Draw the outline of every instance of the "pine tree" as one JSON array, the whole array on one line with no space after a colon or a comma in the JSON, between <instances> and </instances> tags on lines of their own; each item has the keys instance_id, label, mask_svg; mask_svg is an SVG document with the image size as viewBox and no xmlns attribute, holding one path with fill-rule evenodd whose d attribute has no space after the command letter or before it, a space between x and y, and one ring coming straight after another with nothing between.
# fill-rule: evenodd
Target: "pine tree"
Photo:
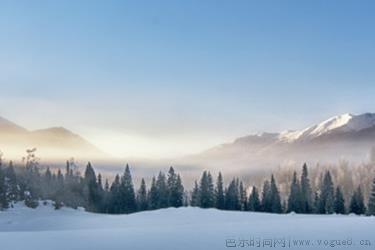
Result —
<instances>
[{"instance_id":1,"label":"pine tree","mask_svg":"<svg viewBox=\"0 0 375 250\"><path fill-rule=\"evenodd\" d=\"M303 165L301 179L300 183L301 195L301 201L302 205L301 210L302 213L311 213L313 210L313 202L312 191L309 178L308 175L308 171L306 163Z\"/></svg>"},{"instance_id":2,"label":"pine tree","mask_svg":"<svg viewBox=\"0 0 375 250\"><path fill-rule=\"evenodd\" d=\"M137 200L138 210L140 211L144 211L148 209L147 191L145 180L142 178L140 187L137 193Z\"/></svg>"},{"instance_id":3,"label":"pine tree","mask_svg":"<svg viewBox=\"0 0 375 250\"><path fill-rule=\"evenodd\" d=\"M335 195L334 208L334 212L338 214L345 214L346 212L345 206L345 202L343 194L340 187L338 186L337 185Z\"/></svg>"},{"instance_id":4,"label":"pine tree","mask_svg":"<svg viewBox=\"0 0 375 250\"><path fill-rule=\"evenodd\" d=\"M67 182L70 182L72 177L73 177L73 173L71 167L70 168L70 163L68 160L66 163L66 164L65 180L67 180Z\"/></svg>"},{"instance_id":5,"label":"pine tree","mask_svg":"<svg viewBox=\"0 0 375 250\"><path fill-rule=\"evenodd\" d=\"M369 197L368 206L368 214L371 215L375 215L375 179L374 177L372 184L372 189ZM374 156L375 158L375 153Z\"/></svg>"},{"instance_id":6,"label":"pine tree","mask_svg":"<svg viewBox=\"0 0 375 250\"><path fill-rule=\"evenodd\" d=\"M104 189L103 190L102 177L100 173L99 172L97 179L97 184L99 189L103 191Z\"/></svg>"},{"instance_id":7,"label":"pine tree","mask_svg":"<svg viewBox=\"0 0 375 250\"><path fill-rule=\"evenodd\" d=\"M236 179L233 179L226 190L225 195L225 209L228 210L240 210L240 201L239 192L238 183Z\"/></svg>"},{"instance_id":8,"label":"pine tree","mask_svg":"<svg viewBox=\"0 0 375 250\"><path fill-rule=\"evenodd\" d=\"M55 188L53 196L54 205L55 209L60 209L64 204L64 178L62 174L60 169L58 169L58 172L56 178L55 184ZM46 172L44 178L46 179L50 178L49 177L50 172L48 168ZM85 189L87 192L86 202L88 202L88 189ZM88 210L90 209L89 207Z\"/></svg>"},{"instance_id":9,"label":"pine tree","mask_svg":"<svg viewBox=\"0 0 375 250\"><path fill-rule=\"evenodd\" d=\"M208 193L210 198L209 201L210 199L209 207L215 207L215 190L214 181L212 176L210 172L207 173L208 187Z\"/></svg>"},{"instance_id":10,"label":"pine tree","mask_svg":"<svg viewBox=\"0 0 375 250\"><path fill-rule=\"evenodd\" d=\"M297 174L295 171L293 174L293 177L290 189L290 193L288 199L288 205L287 212L293 212L298 213L303 212L302 205L301 193L300 186L297 179Z\"/></svg>"},{"instance_id":11,"label":"pine tree","mask_svg":"<svg viewBox=\"0 0 375 250\"><path fill-rule=\"evenodd\" d=\"M157 189L155 175L152 179L151 186L150 190L148 194L148 207L151 209L157 209L159 205L158 189L157 191Z\"/></svg>"},{"instance_id":12,"label":"pine tree","mask_svg":"<svg viewBox=\"0 0 375 250\"><path fill-rule=\"evenodd\" d=\"M246 191L244 187L243 182L241 181L239 186L239 190L240 206L240 210L242 211L246 211L248 209L247 198Z\"/></svg>"},{"instance_id":13,"label":"pine tree","mask_svg":"<svg viewBox=\"0 0 375 250\"><path fill-rule=\"evenodd\" d=\"M219 172L216 185L215 194L215 207L219 209L224 209L225 207L225 202L223 178L221 172Z\"/></svg>"},{"instance_id":14,"label":"pine tree","mask_svg":"<svg viewBox=\"0 0 375 250\"><path fill-rule=\"evenodd\" d=\"M103 186L102 180L102 176L99 172L97 179L97 186L98 198L96 206L98 212L102 212L106 210L106 205L104 204L105 200L105 192ZM70 183L71 182L70 169L68 173L68 178L69 182L67 183Z\"/></svg>"},{"instance_id":15,"label":"pine tree","mask_svg":"<svg viewBox=\"0 0 375 250\"><path fill-rule=\"evenodd\" d=\"M5 174L0 161L0 210L6 209L9 207L9 203L7 194L7 190L6 183Z\"/></svg>"},{"instance_id":16,"label":"pine tree","mask_svg":"<svg viewBox=\"0 0 375 250\"><path fill-rule=\"evenodd\" d=\"M52 174L49 167L48 166L45 172L44 177L46 183L49 184L52 182Z\"/></svg>"},{"instance_id":17,"label":"pine tree","mask_svg":"<svg viewBox=\"0 0 375 250\"><path fill-rule=\"evenodd\" d=\"M261 204L261 208L263 212L272 212L272 200L271 193L270 182L267 180L266 179L263 185L262 196Z\"/></svg>"},{"instance_id":18,"label":"pine tree","mask_svg":"<svg viewBox=\"0 0 375 250\"><path fill-rule=\"evenodd\" d=\"M58 169L57 178L57 186L58 184L59 188L63 188L64 184L64 178L62 174L60 169ZM91 165L89 165L89 169L90 167L92 171L94 171L91 167ZM91 172L94 174L95 176L95 172ZM94 179L96 180L95 177Z\"/></svg>"},{"instance_id":19,"label":"pine tree","mask_svg":"<svg viewBox=\"0 0 375 250\"><path fill-rule=\"evenodd\" d=\"M364 214L365 214L366 210L364 203L363 195L361 189L360 185L354 193L353 193L350 204L350 213L359 214L357 215Z\"/></svg>"},{"instance_id":20,"label":"pine tree","mask_svg":"<svg viewBox=\"0 0 375 250\"><path fill-rule=\"evenodd\" d=\"M110 188L108 179L106 179L104 188L105 192L108 192L106 193L110 192Z\"/></svg>"},{"instance_id":21,"label":"pine tree","mask_svg":"<svg viewBox=\"0 0 375 250\"><path fill-rule=\"evenodd\" d=\"M168 186L168 205L174 207L181 207L183 204L183 198L184 190L180 176L176 174L173 168L174 167L170 167L168 174L167 184Z\"/></svg>"},{"instance_id":22,"label":"pine tree","mask_svg":"<svg viewBox=\"0 0 375 250\"><path fill-rule=\"evenodd\" d=\"M200 206L200 202L199 193L200 193L199 188L197 181L194 182L194 186L191 196L191 200L190 202L191 206L196 207Z\"/></svg>"},{"instance_id":23,"label":"pine tree","mask_svg":"<svg viewBox=\"0 0 375 250\"><path fill-rule=\"evenodd\" d=\"M215 203L214 197L215 197L214 191L214 187L212 177L210 173L211 172L204 171L201 178L199 188L199 201L200 207L205 208L209 208L214 207Z\"/></svg>"},{"instance_id":24,"label":"pine tree","mask_svg":"<svg viewBox=\"0 0 375 250\"><path fill-rule=\"evenodd\" d=\"M106 179L105 182L103 193L103 199L102 212L105 213L109 213L110 211L111 200L110 197L110 188L108 179Z\"/></svg>"},{"instance_id":25,"label":"pine tree","mask_svg":"<svg viewBox=\"0 0 375 250\"><path fill-rule=\"evenodd\" d=\"M322 214L332 214L334 211L334 189L331 175L329 171L327 171L324 176L323 181L321 188L319 211Z\"/></svg>"},{"instance_id":26,"label":"pine tree","mask_svg":"<svg viewBox=\"0 0 375 250\"><path fill-rule=\"evenodd\" d=\"M8 188L8 199L10 202L14 202L19 200L19 187L17 183L17 177L13 166L13 162L11 160L5 172L5 175Z\"/></svg>"},{"instance_id":27,"label":"pine tree","mask_svg":"<svg viewBox=\"0 0 375 250\"><path fill-rule=\"evenodd\" d=\"M25 183L24 183L21 195L24 197L20 197L25 200L25 204L30 207L34 208L38 206L38 201L42 196L41 187L40 182L41 184L41 176L39 170L39 159L36 155L36 148L26 151L27 155L25 158L25 168L26 170Z\"/></svg>"},{"instance_id":28,"label":"pine tree","mask_svg":"<svg viewBox=\"0 0 375 250\"><path fill-rule=\"evenodd\" d=\"M116 175L114 180L110 188L110 192L109 197L110 195L108 209L109 212L114 214L118 214L122 213L122 197L123 199L120 189L121 184L120 181L120 176L118 175Z\"/></svg>"},{"instance_id":29,"label":"pine tree","mask_svg":"<svg viewBox=\"0 0 375 250\"><path fill-rule=\"evenodd\" d=\"M254 186L250 195L248 205L248 210L251 211L257 211L255 212L261 211L261 206L259 198L259 195L256 187Z\"/></svg>"},{"instance_id":30,"label":"pine tree","mask_svg":"<svg viewBox=\"0 0 375 250\"><path fill-rule=\"evenodd\" d=\"M314 196L313 208L313 212L317 214L320 213L320 199L319 194L320 193L316 192L315 191Z\"/></svg>"},{"instance_id":31,"label":"pine tree","mask_svg":"<svg viewBox=\"0 0 375 250\"><path fill-rule=\"evenodd\" d=\"M159 174L156 181L157 194L158 198L158 203L157 208L164 208L168 207L169 203L168 198L168 189L166 181L166 178L164 174L165 173L159 172Z\"/></svg>"},{"instance_id":32,"label":"pine tree","mask_svg":"<svg viewBox=\"0 0 375 250\"><path fill-rule=\"evenodd\" d=\"M100 188L97 182L97 180L95 172L90 162L89 162L86 167L85 171L84 180L84 190L86 198L87 206L88 210L94 212L99 212L100 210L101 199L100 194ZM59 170L57 178L59 183L63 186L64 178L60 170Z\"/></svg>"},{"instance_id":33,"label":"pine tree","mask_svg":"<svg viewBox=\"0 0 375 250\"><path fill-rule=\"evenodd\" d=\"M181 176L178 173L174 191L175 189L174 193L176 198L175 199L175 203L171 206L179 207L184 206L184 195L185 193L184 188L182 182Z\"/></svg>"},{"instance_id":34,"label":"pine tree","mask_svg":"<svg viewBox=\"0 0 375 250\"><path fill-rule=\"evenodd\" d=\"M272 207L271 205L272 211L270 212L277 213L282 213L282 208L280 195L278 190L274 176L272 174L271 179L271 183L270 187L271 195L271 201Z\"/></svg>"},{"instance_id":35,"label":"pine tree","mask_svg":"<svg viewBox=\"0 0 375 250\"><path fill-rule=\"evenodd\" d=\"M127 164L123 175L121 178L120 191L122 198L122 209L123 213L130 213L135 212L137 208L135 194L134 188L130 171L129 165Z\"/></svg>"}]
</instances>

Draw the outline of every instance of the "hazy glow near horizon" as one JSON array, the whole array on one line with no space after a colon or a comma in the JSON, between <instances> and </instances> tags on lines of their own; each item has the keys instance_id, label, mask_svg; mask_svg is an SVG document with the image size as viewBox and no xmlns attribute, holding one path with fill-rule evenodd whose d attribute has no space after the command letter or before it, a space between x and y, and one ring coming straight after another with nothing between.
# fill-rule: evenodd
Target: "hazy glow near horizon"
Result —
<instances>
[{"instance_id":1,"label":"hazy glow near horizon","mask_svg":"<svg viewBox=\"0 0 375 250\"><path fill-rule=\"evenodd\" d=\"M104 150L117 156L155 158L172 157L196 152L250 133L301 128L334 115L345 113L374 112L375 76L375 34L373 30L375 1L347 2L323 1L162 1L150 2L146 5L135 2L119 1L81 1L77 2L51 1L34 2L24 1L0 3L0 27L2 34L0 45L0 115L30 129L54 126L63 126L80 134Z\"/></svg>"}]
</instances>

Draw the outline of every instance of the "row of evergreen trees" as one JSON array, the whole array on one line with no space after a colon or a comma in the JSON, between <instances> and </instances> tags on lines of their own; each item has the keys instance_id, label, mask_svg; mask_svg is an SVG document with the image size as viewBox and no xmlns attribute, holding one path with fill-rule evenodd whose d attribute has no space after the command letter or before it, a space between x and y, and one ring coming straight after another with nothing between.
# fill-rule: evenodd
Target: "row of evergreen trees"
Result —
<instances>
[{"instance_id":1,"label":"row of evergreen trees","mask_svg":"<svg viewBox=\"0 0 375 250\"><path fill-rule=\"evenodd\" d=\"M289 195L287 201L282 202L280 195L274 176L272 175L270 180L266 180L263 185L262 192L260 195L258 187L252 186L249 198L242 182L237 179L233 179L230 183L228 187L224 189L223 180L221 173L219 173L216 183L216 188L214 186L210 172L204 172L199 183L196 181L191 197L191 205L205 208L214 207L220 209L264 212L277 213L289 212L302 213L330 214L334 213L343 214L349 213L362 214L366 214L366 208L363 195L360 187L355 190L347 208L345 199L340 186L334 186L330 172L328 170L324 175L323 180L318 190L313 193L309 179L307 166L304 164L301 177L298 180L296 171L293 174ZM375 215L375 178L369 200L367 214Z\"/></svg>"},{"instance_id":2,"label":"row of evergreen trees","mask_svg":"<svg viewBox=\"0 0 375 250\"><path fill-rule=\"evenodd\" d=\"M95 170L89 162L82 177L79 172L74 171L70 162L67 162L65 174L59 169L56 173L52 173L48 167L43 174L40 173L38 165L33 162L27 162L25 168L21 167L15 168L11 161L6 168L0 164L0 209L5 209L12 205L12 203L19 201L25 201L26 206L35 207L38 205L38 200L53 200L56 209L65 206L76 208L83 207L89 211L95 212L116 214L129 213L151 209L156 209L170 207L179 207L187 204L184 200L185 194L180 175L176 173L172 166L169 170L167 176L164 173L160 172L157 178L153 178L150 190L147 190L145 179L142 179L139 189L135 191L129 166L127 165L124 172L121 176L117 174L111 186L107 179L103 185L101 174L96 175Z\"/></svg>"},{"instance_id":3,"label":"row of evergreen trees","mask_svg":"<svg viewBox=\"0 0 375 250\"><path fill-rule=\"evenodd\" d=\"M42 174L39 170L38 162L32 154L27 158L26 167L14 167L11 161L6 167L0 162L0 209L6 209L15 202L23 200L28 207L36 207L39 200L49 199L54 201L56 209L65 206L76 208L80 206L85 208L89 211L101 213L119 214L170 207L193 206L226 210L255 211L260 212L281 213L285 212L327 214L336 213L343 214L350 213L375 215L375 178L373 183L372 190L366 207L360 186L354 191L350 201L346 202L340 186L335 186L329 171L325 172L319 187L313 192L309 179L307 165L303 166L300 179L294 171L290 188L289 196L283 202L274 176L265 181L261 190L254 186L247 190L243 182L236 177L225 187L223 177L219 172L215 183L210 172L204 171L199 181L195 181L192 192L185 192L180 176L171 166L167 174L160 172L157 177L153 177L150 188L146 188L146 182L142 178L139 189L135 190L129 166L127 165L123 174L115 176L114 181L110 184L108 180L103 183L101 174L96 174L94 169L89 162L83 175L74 169L74 163L67 162L65 174L60 171L52 172L48 167Z\"/></svg>"},{"instance_id":4,"label":"row of evergreen trees","mask_svg":"<svg viewBox=\"0 0 375 250\"><path fill-rule=\"evenodd\" d=\"M350 213L361 214L365 214L366 210L364 199L360 185L353 193L348 207L346 207L346 202L341 188L338 184L335 188L331 175L329 171L325 173L319 189L313 194L308 176L308 172L306 164L303 167L300 182L297 178L296 172L294 172L290 189L290 193L288 199L287 212L306 213L310 213L329 214L333 213L342 214ZM369 213L374 214L373 206L375 206L370 198L369 205ZM374 183L373 191L375 192L375 181Z\"/></svg>"}]
</instances>

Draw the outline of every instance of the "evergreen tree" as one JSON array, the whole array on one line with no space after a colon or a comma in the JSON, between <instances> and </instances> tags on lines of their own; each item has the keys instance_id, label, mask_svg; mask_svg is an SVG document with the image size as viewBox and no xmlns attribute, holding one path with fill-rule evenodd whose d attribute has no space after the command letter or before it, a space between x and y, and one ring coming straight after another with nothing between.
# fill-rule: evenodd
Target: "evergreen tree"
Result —
<instances>
[{"instance_id":1,"label":"evergreen tree","mask_svg":"<svg viewBox=\"0 0 375 250\"><path fill-rule=\"evenodd\" d=\"M223 178L221 172L219 172L216 185L215 194L215 207L219 209L224 209L225 207L225 202L224 189Z\"/></svg>"},{"instance_id":2,"label":"evergreen tree","mask_svg":"<svg viewBox=\"0 0 375 250\"><path fill-rule=\"evenodd\" d=\"M137 208L135 194L134 188L130 171L129 165L127 164L123 175L121 178L120 191L122 198L122 212L125 213L130 213L135 212Z\"/></svg>"},{"instance_id":3,"label":"evergreen tree","mask_svg":"<svg viewBox=\"0 0 375 250\"><path fill-rule=\"evenodd\" d=\"M165 173L159 172L159 174L156 181L157 194L158 198L158 203L157 208L164 208L168 207L169 203L168 196L168 187L166 182L166 178L164 174Z\"/></svg>"},{"instance_id":4,"label":"evergreen tree","mask_svg":"<svg viewBox=\"0 0 375 250\"><path fill-rule=\"evenodd\" d=\"M343 194L340 187L338 186L337 185L335 195L334 208L334 212L338 214L345 214L346 212L345 206L345 202Z\"/></svg>"},{"instance_id":5,"label":"evergreen tree","mask_svg":"<svg viewBox=\"0 0 375 250\"><path fill-rule=\"evenodd\" d=\"M353 193L350 204L350 213L359 214L357 215L364 214L365 214L366 210L364 203L363 195L361 189L360 185L354 193Z\"/></svg>"},{"instance_id":6,"label":"evergreen tree","mask_svg":"<svg viewBox=\"0 0 375 250\"><path fill-rule=\"evenodd\" d=\"M95 172L90 162L89 162L86 167L84 177L84 191L86 199L87 205L87 209L90 211L95 212L99 212L100 210L101 199L100 192L100 188L97 182L97 180ZM57 179L60 184L58 184L63 186L64 178L60 170L58 172Z\"/></svg>"},{"instance_id":7,"label":"evergreen tree","mask_svg":"<svg viewBox=\"0 0 375 250\"><path fill-rule=\"evenodd\" d=\"M239 190L240 206L240 210L242 211L246 211L248 209L247 198L246 191L243 185L243 182L241 181L239 186Z\"/></svg>"},{"instance_id":8,"label":"evergreen tree","mask_svg":"<svg viewBox=\"0 0 375 250\"><path fill-rule=\"evenodd\" d=\"M210 198L209 201L210 199L209 207L215 207L215 190L214 181L212 176L210 172L207 173L208 187L208 193Z\"/></svg>"},{"instance_id":9,"label":"evergreen tree","mask_svg":"<svg viewBox=\"0 0 375 250\"><path fill-rule=\"evenodd\" d=\"M293 212L298 213L303 212L302 205L301 193L300 186L297 179L297 174L295 171L293 174L293 177L290 189L290 193L288 199L288 205L287 212Z\"/></svg>"},{"instance_id":10,"label":"evergreen tree","mask_svg":"<svg viewBox=\"0 0 375 250\"><path fill-rule=\"evenodd\" d=\"M183 204L183 198L184 190L180 176L176 174L173 168L174 167L170 167L168 174L167 184L168 186L168 205L174 207L181 207Z\"/></svg>"},{"instance_id":11,"label":"evergreen tree","mask_svg":"<svg viewBox=\"0 0 375 250\"><path fill-rule=\"evenodd\" d=\"M137 200L138 210L140 211L144 211L148 209L147 191L145 180L142 178L140 187L137 193Z\"/></svg>"},{"instance_id":12,"label":"evergreen tree","mask_svg":"<svg viewBox=\"0 0 375 250\"><path fill-rule=\"evenodd\" d=\"M190 202L191 206L196 207L200 206L200 200L199 193L200 195L199 187L197 181L194 182L194 186L191 196L191 200Z\"/></svg>"},{"instance_id":13,"label":"evergreen tree","mask_svg":"<svg viewBox=\"0 0 375 250\"><path fill-rule=\"evenodd\" d=\"M185 193L184 188L182 182L181 176L178 173L176 183L174 189L175 202L172 206L177 207L184 206L184 195Z\"/></svg>"},{"instance_id":14,"label":"evergreen tree","mask_svg":"<svg viewBox=\"0 0 375 250\"><path fill-rule=\"evenodd\" d=\"M108 179L106 179L105 182L103 193L102 211L104 213L109 213L110 211L111 200L110 197L110 188Z\"/></svg>"},{"instance_id":15,"label":"evergreen tree","mask_svg":"<svg viewBox=\"0 0 375 250\"><path fill-rule=\"evenodd\" d=\"M215 198L213 181L210 172L204 171L200 181L199 192L199 201L200 207L205 208L209 208L214 207L215 203Z\"/></svg>"},{"instance_id":16,"label":"evergreen tree","mask_svg":"<svg viewBox=\"0 0 375 250\"><path fill-rule=\"evenodd\" d=\"M62 207L64 203L64 178L59 168L58 171L55 182L55 187L53 197L54 205L55 209L58 209ZM44 177L46 179L48 179L49 178L50 172L48 168L47 170ZM88 202L88 196L85 198L87 199L86 202ZM51 182L52 180L52 174L51 176ZM87 191L88 193L88 188Z\"/></svg>"},{"instance_id":17,"label":"evergreen tree","mask_svg":"<svg viewBox=\"0 0 375 250\"><path fill-rule=\"evenodd\" d=\"M25 158L25 165L26 173L23 185L22 194L21 192L22 197L21 198L25 200L26 205L33 208L38 206L38 201L42 196L41 188L40 182L41 184L41 178L39 170L39 159L36 155L36 148L32 148L34 149L27 150L27 155Z\"/></svg>"},{"instance_id":18,"label":"evergreen tree","mask_svg":"<svg viewBox=\"0 0 375 250\"><path fill-rule=\"evenodd\" d=\"M147 192L145 180L141 179L140 188L135 192L128 164L122 177L117 174L111 186L107 179L103 187L101 174L97 175L89 162L82 177L78 172L73 172L72 163L67 161L65 175L60 170L53 172L48 168L43 172L39 172L38 164L34 154L30 150L25 167L16 167L10 162L8 167L0 166L0 209L4 209L17 200L25 200L25 204L30 207L36 207L39 199L54 199L56 208L63 206L73 207L84 206L88 211L110 213L130 213L139 210L154 209L172 206L177 207L189 204L188 196L183 187L180 175L176 173L172 167L169 169L167 178L161 171L157 178L152 178L151 189ZM248 200L244 184L235 177L224 190L223 177L219 172L215 187L210 172L204 171L199 182L195 181L191 196L190 204L194 206L209 207L216 207L220 209L260 211L279 213L286 211L294 211L298 213L307 213L314 212L328 214L333 212L343 214L347 212L362 214L366 212L362 190L359 186L352 195L348 212L345 208L344 193L339 185L335 189L330 172L326 171L322 176L319 189L312 200L312 193L306 163L302 171L301 180L296 179L298 175L294 172L287 204L284 199L282 207L279 191L274 176L264 182L261 202L257 188L253 187ZM375 214L375 179L374 179L368 202L368 214Z\"/></svg>"},{"instance_id":19,"label":"evergreen tree","mask_svg":"<svg viewBox=\"0 0 375 250\"><path fill-rule=\"evenodd\" d=\"M278 190L274 176L272 174L271 179L270 191L271 193L271 201L272 207L271 205L272 211L270 212L277 213L282 213L282 208L280 195Z\"/></svg>"},{"instance_id":20,"label":"evergreen tree","mask_svg":"<svg viewBox=\"0 0 375 250\"><path fill-rule=\"evenodd\" d=\"M5 177L5 174L0 161L0 210L6 209L9 207L9 203L7 193L7 189Z\"/></svg>"},{"instance_id":21,"label":"evergreen tree","mask_svg":"<svg viewBox=\"0 0 375 250\"><path fill-rule=\"evenodd\" d=\"M36 156L35 151L36 153L36 148L26 151L27 153L25 168L26 171L24 179L24 183L22 183L22 186L21 199L23 199L26 206L31 208L35 208L39 205L38 200L40 197L40 175L38 167L38 159Z\"/></svg>"},{"instance_id":22,"label":"evergreen tree","mask_svg":"<svg viewBox=\"0 0 375 250\"><path fill-rule=\"evenodd\" d=\"M368 207L368 214L371 215L375 215L375 178L374 178L372 183L372 187L371 192L369 196ZM375 154L374 155L375 157Z\"/></svg>"},{"instance_id":23,"label":"evergreen tree","mask_svg":"<svg viewBox=\"0 0 375 250\"><path fill-rule=\"evenodd\" d=\"M104 188L105 192L108 192L106 193L110 192L110 188L108 179L106 179Z\"/></svg>"},{"instance_id":24,"label":"evergreen tree","mask_svg":"<svg viewBox=\"0 0 375 250\"><path fill-rule=\"evenodd\" d=\"M102 181L102 177L100 173L99 173L97 178L97 182L98 188L102 191L104 191Z\"/></svg>"},{"instance_id":25,"label":"evergreen tree","mask_svg":"<svg viewBox=\"0 0 375 250\"><path fill-rule=\"evenodd\" d=\"M62 174L60 169L58 169L57 178L57 185L62 189L64 185L64 176ZM92 169L90 162L88 165L89 170L86 169L86 171L91 171L90 174L92 173L94 175L93 180L95 180L96 183L95 171L94 173L93 167ZM89 173L88 175L86 172L87 176L85 174L85 179L89 177Z\"/></svg>"},{"instance_id":26,"label":"evergreen tree","mask_svg":"<svg viewBox=\"0 0 375 250\"><path fill-rule=\"evenodd\" d=\"M239 210L240 208L240 203L239 190L236 179L233 179L226 190L225 195L225 209L230 210Z\"/></svg>"},{"instance_id":27,"label":"evergreen tree","mask_svg":"<svg viewBox=\"0 0 375 250\"><path fill-rule=\"evenodd\" d=\"M44 179L47 184L51 184L52 182L52 174L49 167L47 167L47 168L44 175Z\"/></svg>"},{"instance_id":28,"label":"evergreen tree","mask_svg":"<svg viewBox=\"0 0 375 250\"><path fill-rule=\"evenodd\" d=\"M310 181L308 175L308 171L306 163L303 165L301 179L300 183L301 195L301 212L304 213L311 213L313 210L313 202L312 191Z\"/></svg>"},{"instance_id":29,"label":"evergreen tree","mask_svg":"<svg viewBox=\"0 0 375 250\"><path fill-rule=\"evenodd\" d=\"M255 212L261 211L261 206L259 198L259 195L256 187L254 186L250 195L248 205L248 210L251 211L257 211Z\"/></svg>"},{"instance_id":30,"label":"evergreen tree","mask_svg":"<svg viewBox=\"0 0 375 250\"><path fill-rule=\"evenodd\" d=\"M123 213L122 212L122 195L120 189L121 184L119 175L116 175L114 180L110 188L109 201L108 209L110 213L117 214Z\"/></svg>"},{"instance_id":31,"label":"evergreen tree","mask_svg":"<svg viewBox=\"0 0 375 250\"><path fill-rule=\"evenodd\" d=\"M156 180L155 177L152 178L151 187L148 194L148 207L151 209L157 209L159 205L159 201L158 192L156 184Z\"/></svg>"},{"instance_id":32,"label":"evergreen tree","mask_svg":"<svg viewBox=\"0 0 375 250\"><path fill-rule=\"evenodd\" d=\"M103 186L102 180L102 176L99 172L97 179L97 184L98 200L96 205L97 209L98 212L102 212L106 210L105 197L105 192ZM68 173L68 178L69 182L68 183L72 182L71 181L70 170Z\"/></svg>"},{"instance_id":33,"label":"evergreen tree","mask_svg":"<svg viewBox=\"0 0 375 250\"><path fill-rule=\"evenodd\" d=\"M262 196L261 204L261 208L263 212L272 212L272 200L271 193L270 182L267 180L266 179L263 185Z\"/></svg>"},{"instance_id":34,"label":"evergreen tree","mask_svg":"<svg viewBox=\"0 0 375 250\"><path fill-rule=\"evenodd\" d=\"M331 175L329 171L327 171L324 176L323 181L321 188L319 211L322 214L332 214L334 211L334 189Z\"/></svg>"},{"instance_id":35,"label":"evergreen tree","mask_svg":"<svg viewBox=\"0 0 375 250\"><path fill-rule=\"evenodd\" d=\"M320 199L319 194L320 193L316 192L315 191L314 196L313 208L313 212L317 214L320 213Z\"/></svg>"},{"instance_id":36,"label":"evergreen tree","mask_svg":"<svg viewBox=\"0 0 375 250\"><path fill-rule=\"evenodd\" d=\"M70 162L68 161L67 160L66 165L65 180L68 182L70 182L70 180L73 176L73 174L72 170L70 166Z\"/></svg>"},{"instance_id":37,"label":"evergreen tree","mask_svg":"<svg viewBox=\"0 0 375 250\"><path fill-rule=\"evenodd\" d=\"M19 187L17 183L17 178L12 161L10 161L8 167L5 172L5 174L8 190L8 199L10 202L14 202L19 200Z\"/></svg>"}]
</instances>

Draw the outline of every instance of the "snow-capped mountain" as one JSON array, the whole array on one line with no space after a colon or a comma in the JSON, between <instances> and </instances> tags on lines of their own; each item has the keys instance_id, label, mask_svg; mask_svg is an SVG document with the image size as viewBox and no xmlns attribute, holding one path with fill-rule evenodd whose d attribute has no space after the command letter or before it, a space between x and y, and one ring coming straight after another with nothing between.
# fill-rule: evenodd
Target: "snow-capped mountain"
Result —
<instances>
[{"instance_id":1,"label":"snow-capped mountain","mask_svg":"<svg viewBox=\"0 0 375 250\"><path fill-rule=\"evenodd\" d=\"M375 114L371 113L367 113L359 115L345 114L333 117L318 124L299 131L289 131L280 133L279 138L281 141L285 141L290 142L301 140L306 140L316 138L320 136L337 133L344 132L356 132L373 127L375 126Z\"/></svg>"},{"instance_id":2,"label":"snow-capped mountain","mask_svg":"<svg viewBox=\"0 0 375 250\"><path fill-rule=\"evenodd\" d=\"M233 142L215 147L191 158L193 164L199 164L206 167L225 168L252 168L261 169L271 167L276 167L282 165L288 165L292 163L301 164L304 162L309 162L313 164L322 163L335 163L343 159L352 162L362 162L368 160L371 149L375 147L375 114L371 113L359 114L361 115L346 114L338 115L316 124L301 130L289 131L278 133L265 133L245 136L237 139Z\"/></svg>"}]
</instances>

